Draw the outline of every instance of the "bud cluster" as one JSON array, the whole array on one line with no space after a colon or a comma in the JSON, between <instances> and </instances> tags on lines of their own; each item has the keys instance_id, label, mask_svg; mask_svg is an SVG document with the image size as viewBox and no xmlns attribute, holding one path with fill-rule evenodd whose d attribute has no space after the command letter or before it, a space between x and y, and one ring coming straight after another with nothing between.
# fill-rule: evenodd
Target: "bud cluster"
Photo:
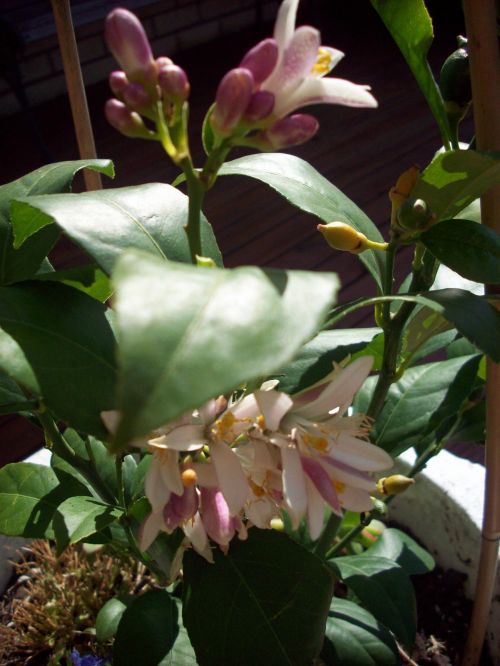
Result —
<instances>
[{"instance_id":1,"label":"bud cluster","mask_svg":"<svg viewBox=\"0 0 500 666\"><path fill-rule=\"evenodd\" d=\"M190 86L186 73L169 58L164 56L154 59L149 41L141 22L134 14L123 8L117 8L110 13L106 20L105 35L108 46L122 69L111 73L109 79L110 87L116 98L107 101L105 109L106 116L111 125L127 136L162 140L161 134L156 131L160 125L177 140L172 144L171 137L168 137L169 154L173 157L177 156L183 142L179 140L179 128L182 124L183 107L189 96Z\"/></svg>"}]
</instances>

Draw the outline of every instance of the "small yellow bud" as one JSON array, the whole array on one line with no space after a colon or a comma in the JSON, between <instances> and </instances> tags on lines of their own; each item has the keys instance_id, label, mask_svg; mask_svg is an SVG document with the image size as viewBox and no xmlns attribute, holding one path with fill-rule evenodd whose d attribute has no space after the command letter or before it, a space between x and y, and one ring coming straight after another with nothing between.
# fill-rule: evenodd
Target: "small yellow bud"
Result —
<instances>
[{"instance_id":1,"label":"small yellow bud","mask_svg":"<svg viewBox=\"0 0 500 666\"><path fill-rule=\"evenodd\" d=\"M270 527L276 531L284 531L284 524L282 519L278 517L275 517L271 519L270 523Z\"/></svg>"},{"instance_id":2,"label":"small yellow bud","mask_svg":"<svg viewBox=\"0 0 500 666\"><path fill-rule=\"evenodd\" d=\"M382 478L377 482L377 488L378 492L384 495L393 495L400 494L415 483L414 479L398 474Z\"/></svg>"},{"instance_id":3,"label":"small yellow bud","mask_svg":"<svg viewBox=\"0 0 500 666\"><path fill-rule=\"evenodd\" d=\"M361 252L367 248L365 244L367 240L366 236L350 226L342 222L332 222L325 225L320 223L317 228L323 235L328 244L335 249L355 253Z\"/></svg>"},{"instance_id":4,"label":"small yellow bud","mask_svg":"<svg viewBox=\"0 0 500 666\"><path fill-rule=\"evenodd\" d=\"M213 259L209 257L199 256L201 255L196 255L196 262L197 266L202 267L210 268L214 268L217 266L216 265Z\"/></svg>"},{"instance_id":5,"label":"small yellow bud","mask_svg":"<svg viewBox=\"0 0 500 666\"><path fill-rule=\"evenodd\" d=\"M389 192L389 198L393 206L396 210L401 206L408 197L415 186L418 180L420 173L418 166L413 166L402 173L398 178L396 184Z\"/></svg>"}]
</instances>

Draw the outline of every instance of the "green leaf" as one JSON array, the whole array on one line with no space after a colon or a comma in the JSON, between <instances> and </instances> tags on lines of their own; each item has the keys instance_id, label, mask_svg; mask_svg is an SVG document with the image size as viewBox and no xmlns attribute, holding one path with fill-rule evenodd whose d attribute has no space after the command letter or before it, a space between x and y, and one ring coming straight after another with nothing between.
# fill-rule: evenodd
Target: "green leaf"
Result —
<instances>
[{"instance_id":1,"label":"green leaf","mask_svg":"<svg viewBox=\"0 0 500 666\"><path fill-rule=\"evenodd\" d=\"M54 271L36 275L34 279L42 281L49 281L62 283L81 291L101 302L105 302L112 294L112 290L109 278L104 272L95 266L91 265L87 265L59 271Z\"/></svg>"},{"instance_id":2,"label":"green leaf","mask_svg":"<svg viewBox=\"0 0 500 666\"><path fill-rule=\"evenodd\" d=\"M79 291L61 284L32 282L21 285L0 288L0 323L7 333L13 337L21 348L34 372L47 406L60 418L81 431L105 435L106 431L101 421L100 412L113 408L115 379L114 337L105 316L105 307L94 299Z\"/></svg>"},{"instance_id":3,"label":"green leaf","mask_svg":"<svg viewBox=\"0 0 500 666\"><path fill-rule=\"evenodd\" d=\"M29 404L25 395L15 381L8 375L0 373L0 413L3 414L21 411L21 409L14 409L11 411L6 411L10 405L18 405L24 403Z\"/></svg>"},{"instance_id":4,"label":"green leaf","mask_svg":"<svg viewBox=\"0 0 500 666\"><path fill-rule=\"evenodd\" d=\"M54 516L58 515L58 508L65 499L73 494L82 492L82 486L69 477L65 477L61 483L53 471L48 467L31 463L11 463L0 469L0 533L10 536L21 536L29 538L53 538L54 534L51 525Z\"/></svg>"},{"instance_id":5,"label":"green leaf","mask_svg":"<svg viewBox=\"0 0 500 666\"><path fill-rule=\"evenodd\" d=\"M111 271L115 262L126 249L133 248L144 251L165 259L190 263L189 243L184 229L188 214L188 197L168 184L153 183L139 186L82 193L33 197L20 199L12 204L12 221L14 229L16 246L21 246L36 229L25 225L36 213L38 228L54 223L70 238L87 252L108 275ZM211 226L202 215L201 227L202 249L203 256L211 257L219 266L223 262Z\"/></svg>"},{"instance_id":6,"label":"green leaf","mask_svg":"<svg viewBox=\"0 0 500 666\"><path fill-rule=\"evenodd\" d=\"M240 666L262 664L305 666L319 653L323 640L325 624L333 588L333 578L321 560L281 533L270 530L251 529L247 541L233 540L227 554L223 555L218 549L214 551L214 564L210 564L192 551L187 551L184 560L183 617L200 666L231 664ZM225 609L215 613L214 609Z\"/></svg>"},{"instance_id":7,"label":"green leaf","mask_svg":"<svg viewBox=\"0 0 500 666\"><path fill-rule=\"evenodd\" d=\"M227 163L222 167L218 175L241 175L254 178L267 184L283 196L292 204L304 211L313 214L325 222L341 221L363 233L371 240L380 242L384 240L375 225L358 206L304 160L292 155L276 153L250 155ZM385 273L385 252L368 250L358 256L373 276L378 286L382 292L382 277Z\"/></svg>"},{"instance_id":8,"label":"green leaf","mask_svg":"<svg viewBox=\"0 0 500 666\"><path fill-rule=\"evenodd\" d=\"M426 168L423 172L411 195L413 199L423 199L436 217L436 221L447 220L453 218L482 194L500 181L500 153L482 153L472 150L455 150L438 154Z\"/></svg>"},{"instance_id":9,"label":"green leaf","mask_svg":"<svg viewBox=\"0 0 500 666\"><path fill-rule=\"evenodd\" d=\"M338 569L343 580L375 618L393 632L398 640L408 649L413 646L416 630L416 614L414 592L408 575L398 564L384 557L374 557L366 555L339 557L330 561L334 569Z\"/></svg>"},{"instance_id":10,"label":"green leaf","mask_svg":"<svg viewBox=\"0 0 500 666\"><path fill-rule=\"evenodd\" d=\"M427 60L427 55L434 37L432 22L423 0L371 0L372 4L380 16L400 50L426 99L439 127L444 142L450 141L451 134L448 121L440 91Z\"/></svg>"},{"instance_id":11,"label":"green leaf","mask_svg":"<svg viewBox=\"0 0 500 666\"><path fill-rule=\"evenodd\" d=\"M320 656L327 666L395 666L401 663L399 657L398 648L390 632L374 618L372 614L351 601L334 597L327 621L324 645Z\"/></svg>"},{"instance_id":12,"label":"green leaf","mask_svg":"<svg viewBox=\"0 0 500 666\"><path fill-rule=\"evenodd\" d=\"M390 387L382 413L378 416L371 434L372 441L389 452L393 457L413 446L417 446L419 442L433 432L445 419L457 414L464 401L468 398L473 387L480 359L479 355L456 358L444 361L421 365L408 369L400 379ZM357 411L366 412L370 395L377 377L370 377L356 397L355 403Z\"/></svg>"},{"instance_id":13,"label":"green leaf","mask_svg":"<svg viewBox=\"0 0 500 666\"><path fill-rule=\"evenodd\" d=\"M177 615L177 605L168 592L162 589L152 589L134 599L124 612L117 629L113 650L113 666L157 666L172 648L178 632Z\"/></svg>"},{"instance_id":14,"label":"green leaf","mask_svg":"<svg viewBox=\"0 0 500 666\"><path fill-rule=\"evenodd\" d=\"M335 274L292 271L266 270L250 267L232 270L208 269L161 261L149 255L131 252L120 259L113 279L117 288L116 305L120 342L121 379L118 407L122 414L115 445L122 446L134 436L143 434L218 395L234 390L242 383L270 374L289 361L303 343L316 333L334 299L339 284Z\"/></svg>"},{"instance_id":15,"label":"green leaf","mask_svg":"<svg viewBox=\"0 0 500 666\"><path fill-rule=\"evenodd\" d=\"M436 339L443 333L448 333L448 341L456 335L455 331L448 331L452 328L452 324L439 313L426 306L420 308L410 320L405 328L402 348L401 353L405 364L409 364L414 359L433 352L441 348L441 341ZM434 339L435 345L430 344Z\"/></svg>"},{"instance_id":16,"label":"green leaf","mask_svg":"<svg viewBox=\"0 0 500 666\"><path fill-rule=\"evenodd\" d=\"M67 498L57 509L62 518L66 531L68 539L66 545L70 545L84 540L93 535L102 531L121 516L123 511L117 507L105 504L92 497L84 496L76 496Z\"/></svg>"},{"instance_id":17,"label":"green leaf","mask_svg":"<svg viewBox=\"0 0 500 666\"><path fill-rule=\"evenodd\" d=\"M29 240L21 249L13 249L13 235L9 215L10 206L13 199L33 195L48 194L69 191L75 173L85 167L114 177L113 164L108 160L79 160L81 161L64 162L46 165L32 172L13 182L0 186L0 284L8 283L27 279L33 276L57 239L59 234L56 228L47 229ZM24 223L29 226L33 223L28 217Z\"/></svg>"},{"instance_id":18,"label":"green leaf","mask_svg":"<svg viewBox=\"0 0 500 666\"><path fill-rule=\"evenodd\" d=\"M465 219L455 219L440 222L421 235L419 239L437 259L464 277L479 282L494 284L500 283L500 235L492 229Z\"/></svg>"},{"instance_id":19,"label":"green leaf","mask_svg":"<svg viewBox=\"0 0 500 666\"><path fill-rule=\"evenodd\" d=\"M186 629L182 621L182 604L177 598L176 600L179 616L179 632L172 649L165 659L158 666L197 666L196 656Z\"/></svg>"},{"instance_id":20,"label":"green leaf","mask_svg":"<svg viewBox=\"0 0 500 666\"><path fill-rule=\"evenodd\" d=\"M279 380L279 389L291 395L319 381L331 372L334 362L340 362L348 356L364 349L381 329L375 328L361 328L359 329L339 329L321 332L314 338L303 346L293 360L282 370L276 375Z\"/></svg>"},{"instance_id":21,"label":"green leaf","mask_svg":"<svg viewBox=\"0 0 500 666\"><path fill-rule=\"evenodd\" d=\"M9 335L4 330L0 329L0 366L4 372L14 379L17 383L32 394L36 395L40 395L40 389L32 368L27 359L23 351L16 341Z\"/></svg>"},{"instance_id":22,"label":"green leaf","mask_svg":"<svg viewBox=\"0 0 500 666\"><path fill-rule=\"evenodd\" d=\"M110 599L106 602L99 612L96 619L96 637L99 642L106 642L112 639L115 635L124 612L131 603L134 598L132 595L122 595Z\"/></svg>"},{"instance_id":23,"label":"green leaf","mask_svg":"<svg viewBox=\"0 0 500 666\"><path fill-rule=\"evenodd\" d=\"M423 548L413 540L410 536L395 528L387 528L382 533L373 546L364 552L367 556L378 557L383 557L394 561L404 569L409 576L423 574L433 570L435 565L434 560L430 553Z\"/></svg>"}]
</instances>

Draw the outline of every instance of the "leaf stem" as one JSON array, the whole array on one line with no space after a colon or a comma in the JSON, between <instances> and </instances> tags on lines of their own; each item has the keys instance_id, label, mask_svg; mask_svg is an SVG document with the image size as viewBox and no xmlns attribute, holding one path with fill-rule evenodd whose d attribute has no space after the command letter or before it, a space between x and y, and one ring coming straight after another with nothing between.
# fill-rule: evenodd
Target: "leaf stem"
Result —
<instances>
[{"instance_id":1,"label":"leaf stem","mask_svg":"<svg viewBox=\"0 0 500 666\"><path fill-rule=\"evenodd\" d=\"M205 189L199 175L194 169L190 158L186 157L181 161L180 165L186 177L188 200L188 220L185 229L188 239L192 264L196 265L197 261L196 257L202 255L201 240L201 229L200 225L201 215L201 210L205 193Z\"/></svg>"}]
</instances>

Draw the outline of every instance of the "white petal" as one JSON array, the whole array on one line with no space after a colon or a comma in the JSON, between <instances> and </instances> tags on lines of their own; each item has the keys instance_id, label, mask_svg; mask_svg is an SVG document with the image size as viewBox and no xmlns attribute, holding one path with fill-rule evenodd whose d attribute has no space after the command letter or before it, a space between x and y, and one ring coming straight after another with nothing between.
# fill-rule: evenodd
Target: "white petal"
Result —
<instances>
[{"instance_id":1,"label":"white petal","mask_svg":"<svg viewBox=\"0 0 500 666\"><path fill-rule=\"evenodd\" d=\"M278 117L284 117L298 108L317 103L328 103L354 107L378 107L377 102L365 86L353 83L346 80L334 78L319 78L310 76L301 85L289 94L278 98L275 105L274 114Z\"/></svg>"},{"instance_id":2,"label":"white petal","mask_svg":"<svg viewBox=\"0 0 500 666\"><path fill-rule=\"evenodd\" d=\"M311 539L316 540L321 534L324 522L325 507L325 503L322 497L310 479L306 477L305 481L307 490L307 517L309 532Z\"/></svg>"},{"instance_id":3,"label":"white petal","mask_svg":"<svg viewBox=\"0 0 500 666\"><path fill-rule=\"evenodd\" d=\"M371 498L369 493L364 490L357 488L346 487L342 493L339 493L339 498L343 507L349 510L357 512L365 512L373 509L373 501Z\"/></svg>"},{"instance_id":4,"label":"white petal","mask_svg":"<svg viewBox=\"0 0 500 666\"><path fill-rule=\"evenodd\" d=\"M161 511L169 499L170 495L169 489L165 487L161 467L158 460L154 457L146 474L145 483L145 493L152 507L153 511Z\"/></svg>"},{"instance_id":5,"label":"white petal","mask_svg":"<svg viewBox=\"0 0 500 666\"><path fill-rule=\"evenodd\" d=\"M142 551L146 551L152 544L161 530L165 528L162 511L159 512L153 512L145 519L140 528L139 537L139 546Z\"/></svg>"},{"instance_id":6,"label":"white petal","mask_svg":"<svg viewBox=\"0 0 500 666\"><path fill-rule=\"evenodd\" d=\"M163 449L167 448L179 451L193 451L198 450L204 446L207 442L205 434L205 427L201 425L183 425L173 429L167 434L160 437L149 440L148 444L152 447L155 447Z\"/></svg>"},{"instance_id":7,"label":"white petal","mask_svg":"<svg viewBox=\"0 0 500 666\"><path fill-rule=\"evenodd\" d=\"M254 420L259 414L259 408L254 394L252 393L233 405L229 410L237 420L249 419Z\"/></svg>"},{"instance_id":8,"label":"white petal","mask_svg":"<svg viewBox=\"0 0 500 666\"><path fill-rule=\"evenodd\" d=\"M260 411L264 417L265 424L265 428L272 431L278 430L281 420L286 413L290 410L293 405L293 399L288 395L284 393L276 391L255 391L255 397L259 407Z\"/></svg>"},{"instance_id":9,"label":"white petal","mask_svg":"<svg viewBox=\"0 0 500 666\"><path fill-rule=\"evenodd\" d=\"M193 463L192 467L196 473L197 477L197 482L199 487L215 488L218 487L218 481L217 476L214 465L210 463Z\"/></svg>"},{"instance_id":10,"label":"white petal","mask_svg":"<svg viewBox=\"0 0 500 666\"><path fill-rule=\"evenodd\" d=\"M178 452L173 450L166 450L159 455L155 453L153 457L157 459L164 485L168 490L178 495L182 495L184 490L180 474L178 458ZM153 465L156 463L153 460Z\"/></svg>"},{"instance_id":11,"label":"white petal","mask_svg":"<svg viewBox=\"0 0 500 666\"><path fill-rule=\"evenodd\" d=\"M100 415L102 421L106 427L109 432L113 434L116 432L117 426L121 416L121 413L117 410L111 410L107 411L102 411Z\"/></svg>"},{"instance_id":12,"label":"white petal","mask_svg":"<svg viewBox=\"0 0 500 666\"><path fill-rule=\"evenodd\" d=\"M315 29L308 26L302 26L296 30L286 48L279 72L277 71L276 75L265 83L265 89L276 94L277 96L286 95L288 91L293 91L310 73L317 59L320 45L320 33Z\"/></svg>"},{"instance_id":13,"label":"white petal","mask_svg":"<svg viewBox=\"0 0 500 666\"><path fill-rule=\"evenodd\" d=\"M188 521L183 527L184 532L193 545L193 548L209 562L213 564L213 557L209 545L208 538L199 513L196 513L192 521Z\"/></svg>"},{"instance_id":14,"label":"white petal","mask_svg":"<svg viewBox=\"0 0 500 666\"><path fill-rule=\"evenodd\" d=\"M333 379L323 390L318 398L309 403L294 409L294 412L312 420L319 418L325 418L330 411L338 407L351 403L354 396L370 373L373 363L373 357L369 356L365 356L357 359L340 372L336 373Z\"/></svg>"},{"instance_id":15,"label":"white petal","mask_svg":"<svg viewBox=\"0 0 500 666\"><path fill-rule=\"evenodd\" d=\"M317 460L329 475L333 479L342 483L350 487L359 488L373 493L376 489L376 483L371 477L365 476L364 472L359 472L359 475L355 473L357 471L349 472L344 469L337 467L334 459L330 465L329 462L329 456L317 456Z\"/></svg>"},{"instance_id":16,"label":"white petal","mask_svg":"<svg viewBox=\"0 0 500 666\"><path fill-rule=\"evenodd\" d=\"M283 491L286 507L292 520L292 527L296 529L307 508L307 494L304 475L298 450L295 446L290 444L281 450L283 473Z\"/></svg>"},{"instance_id":17,"label":"white petal","mask_svg":"<svg viewBox=\"0 0 500 666\"><path fill-rule=\"evenodd\" d=\"M274 37L278 44L280 50L284 49L292 37L295 29L296 16L299 0L284 0L279 9L274 28Z\"/></svg>"},{"instance_id":18,"label":"white petal","mask_svg":"<svg viewBox=\"0 0 500 666\"><path fill-rule=\"evenodd\" d=\"M230 512L232 516L236 515L243 507L247 499L249 491L248 483L236 454L225 444L214 442L210 447L212 458L220 488L229 508Z\"/></svg>"},{"instance_id":19,"label":"white petal","mask_svg":"<svg viewBox=\"0 0 500 666\"><path fill-rule=\"evenodd\" d=\"M393 466L394 462L387 452L377 446L348 434L343 431L332 445L328 452L330 456L343 462L361 471L378 471L388 469Z\"/></svg>"}]
</instances>

